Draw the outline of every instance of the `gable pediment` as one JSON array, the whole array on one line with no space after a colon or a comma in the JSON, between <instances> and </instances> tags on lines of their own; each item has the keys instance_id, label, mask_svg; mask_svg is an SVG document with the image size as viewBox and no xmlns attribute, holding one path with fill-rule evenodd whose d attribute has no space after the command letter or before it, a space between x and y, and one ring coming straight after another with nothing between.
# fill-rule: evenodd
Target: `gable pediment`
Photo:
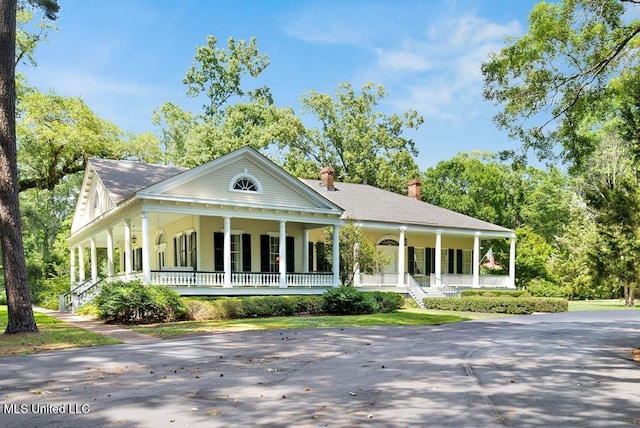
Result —
<instances>
[{"instance_id":1,"label":"gable pediment","mask_svg":"<svg viewBox=\"0 0 640 428\"><path fill-rule=\"evenodd\" d=\"M188 201L200 203L215 203L276 209L297 209L330 211L338 214L342 211L337 205L315 192L253 149L246 147L203 165L197 167L138 192L137 196L141 198Z\"/></svg>"},{"instance_id":2,"label":"gable pediment","mask_svg":"<svg viewBox=\"0 0 640 428\"><path fill-rule=\"evenodd\" d=\"M116 205L111 198L107 189L92 166L88 164L84 175L77 202L72 223L72 232L80 228L94 219L113 209Z\"/></svg>"}]
</instances>

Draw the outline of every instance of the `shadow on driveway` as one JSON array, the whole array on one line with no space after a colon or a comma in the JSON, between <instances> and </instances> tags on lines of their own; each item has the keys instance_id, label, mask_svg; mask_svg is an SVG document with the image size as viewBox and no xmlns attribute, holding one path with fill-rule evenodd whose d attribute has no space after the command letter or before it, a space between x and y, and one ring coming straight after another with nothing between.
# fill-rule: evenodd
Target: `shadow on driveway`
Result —
<instances>
[{"instance_id":1,"label":"shadow on driveway","mask_svg":"<svg viewBox=\"0 0 640 428\"><path fill-rule=\"evenodd\" d=\"M640 393L638 364L631 360L631 350L640 346L640 310L519 316L436 326L290 330L230 333L84 349L0 359L1 426L56 426L61 427L112 426L126 427L187 426L289 426L480 427L502 426L525 427L626 427L640 424L640 410L636 404Z\"/></svg>"}]
</instances>

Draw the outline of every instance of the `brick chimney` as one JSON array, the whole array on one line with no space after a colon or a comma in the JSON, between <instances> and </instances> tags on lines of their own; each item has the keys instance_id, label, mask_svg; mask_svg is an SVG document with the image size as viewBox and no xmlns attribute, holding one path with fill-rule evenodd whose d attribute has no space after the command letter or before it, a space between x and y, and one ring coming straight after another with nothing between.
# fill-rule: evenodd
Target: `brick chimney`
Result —
<instances>
[{"instance_id":1,"label":"brick chimney","mask_svg":"<svg viewBox=\"0 0 640 428\"><path fill-rule=\"evenodd\" d=\"M421 184L420 179L413 179L408 181L408 197L413 199L420 200L421 200Z\"/></svg>"},{"instance_id":2,"label":"brick chimney","mask_svg":"<svg viewBox=\"0 0 640 428\"><path fill-rule=\"evenodd\" d=\"M332 167L323 167L320 172L321 176L321 182L324 187L329 191L333 191L335 190L334 183L334 168Z\"/></svg>"}]
</instances>

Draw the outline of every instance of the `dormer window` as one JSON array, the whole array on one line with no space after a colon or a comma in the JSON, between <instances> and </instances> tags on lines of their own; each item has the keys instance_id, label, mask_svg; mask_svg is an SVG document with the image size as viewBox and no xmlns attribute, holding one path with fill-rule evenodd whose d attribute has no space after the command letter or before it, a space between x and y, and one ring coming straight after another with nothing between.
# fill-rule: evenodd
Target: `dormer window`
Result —
<instances>
[{"instance_id":1,"label":"dormer window","mask_svg":"<svg viewBox=\"0 0 640 428\"><path fill-rule=\"evenodd\" d=\"M262 189L260 183L257 178L249 173L246 168L242 173L236 175L231 179L229 187L229 191L244 192L249 192L262 193Z\"/></svg>"}]
</instances>

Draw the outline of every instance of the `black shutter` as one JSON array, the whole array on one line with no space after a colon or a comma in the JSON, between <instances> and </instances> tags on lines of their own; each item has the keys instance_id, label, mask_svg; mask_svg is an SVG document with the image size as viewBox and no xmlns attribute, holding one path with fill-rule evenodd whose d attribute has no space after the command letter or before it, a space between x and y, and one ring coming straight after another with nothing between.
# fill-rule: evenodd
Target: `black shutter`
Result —
<instances>
[{"instance_id":1,"label":"black shutter","mask_svg":"<svg viewBox=\"0 0 640 428\"><path fill-rule=\"evenodd\" d=\"M309 272L313 272L314 270L314 247L313 243L309 242L308 245L308 262Z\"/></svg>"},{"instance_id":2,"label":"black shutter","mask_svg":"<svg viewBox=\"0 0 640 428\"><path fill-rule=\"evenodd\" d=\"M292 274L295 270L295 254L294 237L290 236L291 237L286 237L286 251L285 249L286 257L286 271Z\"/></svg>"},{"instance_id":3,"label":"black shutter","mask_svg":"<svg viewBox=\"0 0 640 428\"><path fill-rule=\"evenodd\" d=\"M177 237L174 237L173 239L174 257L174 267L177 267L178 265L178 250L177 241Z\"/></svg>"},{"instance_id":4,"label":"black shutter","mask_svg":"<svg viewBox=\"0 0 640 428\"><path fill-rule=\"evenodd\" d=\"M245 272L251 272L251 234L242 234L242 270Z\"/></svg>"},{"instance_id":5,"label":"black shutter","mask_svg":"<svg viewBox=\"0 0 640 428\"><path fill-rule=\"evenodd\" d=\"M270 272L270 239L269 235L260 235L260 246L261 268L261 272Z\"/></svg>"},{"instance_id":6,"label":"black shutter","mask_svg":"<svg viewBox=\"0 0 640 428\"><path fill-rule=\"evenodd\" d=\"M457 249L459 250L456 250L456 273L458 274L462 274L463 268L463 252L461 249Z\"/></svg>"},{"instance_id":7,"label":"black shutter","mask_svg":"<svg viewBox=\"0 0 640 428\"><path fill-rule=\"evenodd\" d=\"M214 232L214 271L224 271L224 233L220 232Z\"/></svg>"},{"instance_id":8,"label":"black shutter","mask_svg":"<svg viewBox=\"0 0 640 428\"><path fill-rule=\"evenodd\" d=\"M414 247L410 246L408 248L408 272L410 275L414 275L415 269L415 251Z\"/></svg>"},{"instance_id":9,"label":"black shutter","mask_svg":"<svg viewBox=\"0 0 640 428\"><path fill-rule=\"evenodd\" d=\"M425 261L426 264L425 269L425 274L429 274L434 273L434 267L435 269L433 257L434 250L431 248L426 248Z\"/></svg>"},{"instance_id":10,"label":"black shutter","mask_svg":"<svg viewBox=\"0 0 640 428\"><path fill-rule=\"evenodd\" d=\"M197 232L192 232L190 235L190 240L191 262L191 266L193 267L194 271L197 270Z\"/></svg>"},{"instance_id":11,"label":"black shutter","mask_svg":"<svg viewBox=\"0 0 640 428\"><path fill-rule=\"evenodd\" d=\"M326 265L325 248L325 244L321 242L317 242L319 243L316 243L316 257L317 271L320 272L327 272Z\"/></svg>"},{"instance_id":12,"label":"black shutter","mask_svg":"<svg viewBox=\"0 0 640 428\"><path fill-rule=\"evenodd\" d=\"M448 252L448 272L449 274L453 274L454 273L455 261L455 252L453 249L449 249Z\"/></svg>"}]
</instances>

